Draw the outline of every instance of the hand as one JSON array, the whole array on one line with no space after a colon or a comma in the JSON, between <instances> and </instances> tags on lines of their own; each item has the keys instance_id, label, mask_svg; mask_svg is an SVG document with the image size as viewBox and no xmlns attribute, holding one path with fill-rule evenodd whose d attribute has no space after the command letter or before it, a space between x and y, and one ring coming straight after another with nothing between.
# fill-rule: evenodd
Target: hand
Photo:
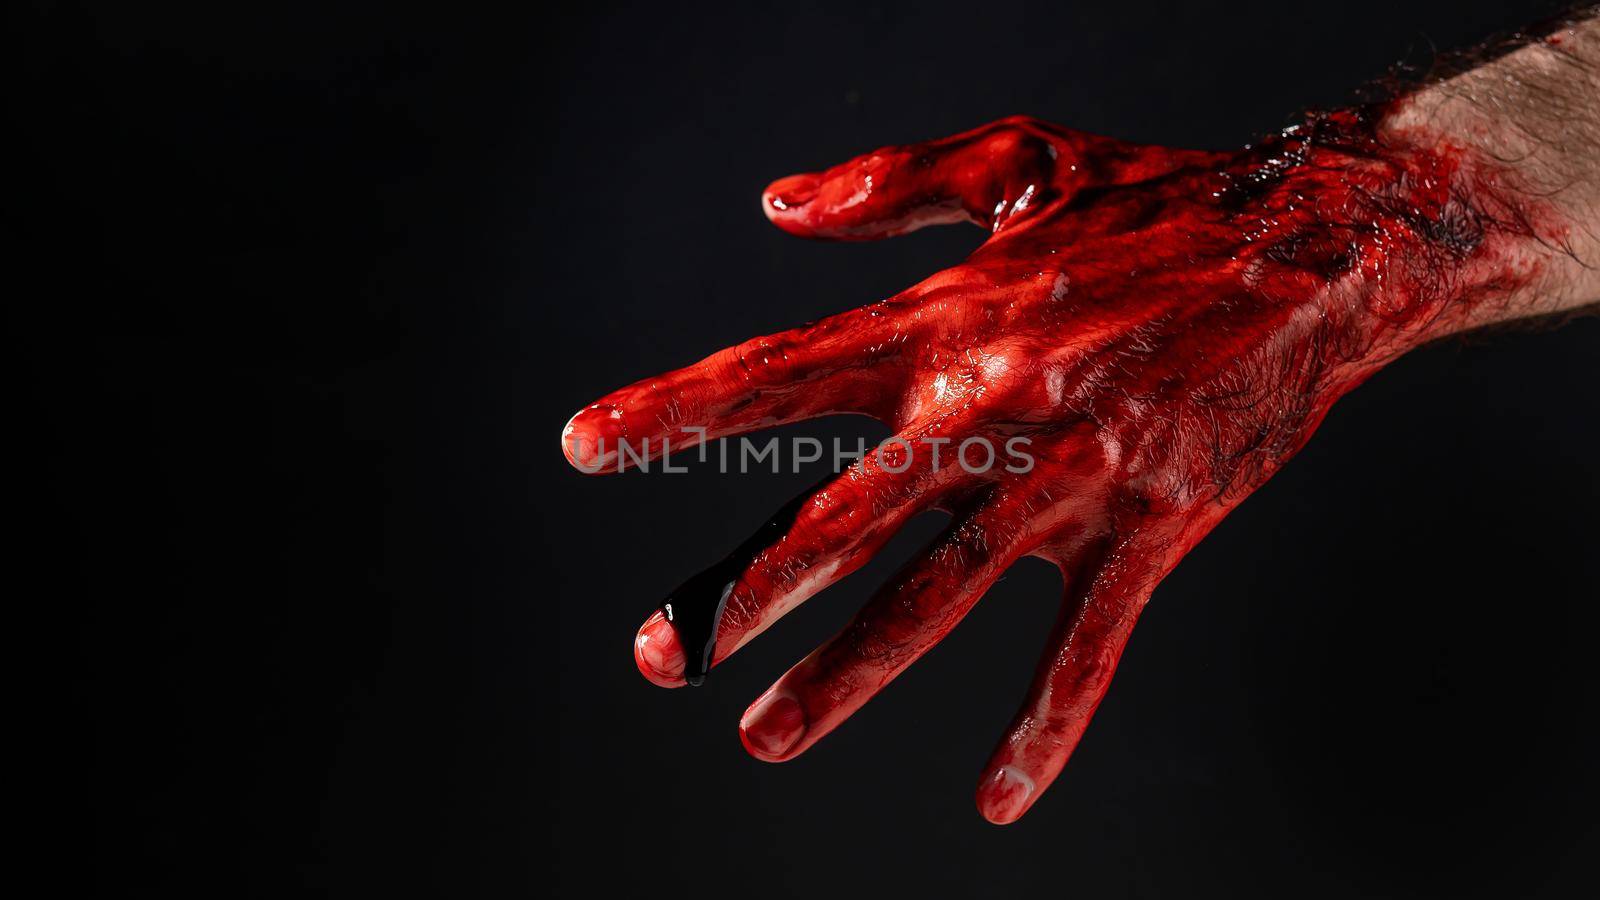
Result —
<instances>
[{"instance_id":1,"label":"hand","mask_svg":"<svg viewBox=\"0 0 1600 900\"><path fill-rule=\"evenodd\" d=\"M881 302L784 333L744 342L697 364L614 392L573 417L562 438L570 462L587 470L618 470L634 460L617 452L624 439L645 458L699 442L836 412L864 413L888 422L904 444L886 445L800 499L730 558L680 589L673 621L657 611L638 632L635 660L654 683L677 687L726 659L796 605L863 565L912 516L935 507L954 513L948 529L886 584L845 629L789 671L745 712L740 733L751 754L771 762L792 759L834 729L949 632L1012 562L1027 554L1055 562L1068 585L1060 617L1027 699L979 779L978 808L997 824L1018 819L1058 776L1106 691L1134 624L1158 583L1210 529L1303 446L1335 401L1397 355L1424 341L1489 320L1546 273L1541 247L1563 227L1557 213L1508 188L1511 174L1469 149L1384 126L1380 109L1321 115L1258 146L1223 154L1134 145L1014 117L941 141L879 150L820 173L791 176L769 186L762 203L773 223L795 235L855 241L898 235L929 224L974 221L992 234L967 260ZM1027 471L953 465L955 449L977 437L995 448L1022 437L1035 464ZM944 439L943 466L926 449Z\"/></svg>"}]
</instances>

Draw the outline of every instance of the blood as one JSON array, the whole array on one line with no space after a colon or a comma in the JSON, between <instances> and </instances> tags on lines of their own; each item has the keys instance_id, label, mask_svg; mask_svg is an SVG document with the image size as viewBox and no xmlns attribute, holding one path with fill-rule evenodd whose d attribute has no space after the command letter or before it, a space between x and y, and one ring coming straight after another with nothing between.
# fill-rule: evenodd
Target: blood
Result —
<instances>
[{"instance_id":1,"label":"blood","mask_svg":"<svg viewBox=\"0 0 1600 900\"><path fill-rule=\"evenodd\" d=\"M842 240L878 239L934 224L970 220L992 234L968 259L881 302L721 351L699 363L616 391L574 417L565 444L575 464L594 463L606 439L682 447L706 440L842 411L883 418L900 435L1030 437L1039 460L1026 478L992 474L897 480L865 468L825 516L794 500L722 561L685 582L661 605L687 658L682 678L694 685L750 635L787 610L790 573L822 573L817 590L852 570L938 488L951 508L981 510L1001 491L1039 495L1000 519L1013 534L980 522L953 525L969 559L998 547L1074 565L1074 547L1144 530L1171 534L1176 555L1299 451L1334 402L1404 350L1452 331L1536 277L1540 259L1526 248L1560 241L1536 201L1516 194L1503 167L1426 134L1384 132L1385 106L1310 114L1302 123L1243 150L1218 152L1135 145L1018 116L929 143L882 148L825 171L782 178L767 189L762 206L775 225L797 235ZM860 652L819 656L814 675L882 684L906 663L898 648L940 636L961 618L937 608L846 630ZM960 568L907 577L924 597L960 596ZM848 705L823 691L803 713L815 722Z\"/></svg>"},{"instance_id":2,"label":"blood","mask_svg":"<svg viewBox=\"0 0 1600 900\"><path fill-rule=\"evenodd\" d=\"M790 529L800 508L812 493L808 491L795 497L719 563L694 575L671 593L661 606L665 618L672 626L685 652L686 665L683 677L690 686L701 686L711 667L716 644L717 628L729 598L740 576L751 562L779 541Z\"/></svg>"}]
</instances>

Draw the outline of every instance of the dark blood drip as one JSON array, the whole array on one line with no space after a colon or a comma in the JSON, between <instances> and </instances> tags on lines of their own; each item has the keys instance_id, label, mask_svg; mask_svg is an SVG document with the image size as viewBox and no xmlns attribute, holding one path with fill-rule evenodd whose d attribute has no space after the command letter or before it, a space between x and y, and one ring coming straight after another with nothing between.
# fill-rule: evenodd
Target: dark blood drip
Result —
<instances>
[{"instance_id":1,"label":"dark blood drip","mask_svg":"<svg viewBox=\"0 0 1600 900\"><path fill-rule=\"evenodd\" d=\"M814 488L802 493L790 501L752 535L719 563L693 576L670 594L661 607L666 619L673 627L685 652L685 680L692 687L703 683L712 663L718 626L728 599L738 579L755 559L779 541L791 528L801 507L816 492Z\"/></svg>"}]
</instances>

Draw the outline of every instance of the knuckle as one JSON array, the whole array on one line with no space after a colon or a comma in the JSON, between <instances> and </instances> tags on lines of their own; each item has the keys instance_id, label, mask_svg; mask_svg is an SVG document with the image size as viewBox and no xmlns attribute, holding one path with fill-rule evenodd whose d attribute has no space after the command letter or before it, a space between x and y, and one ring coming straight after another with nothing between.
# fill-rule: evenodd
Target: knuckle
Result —
<instances>
[{"instance_id":1,"label":"knuckle","mask_svg":"<svg viewBox=\"0 0 1600 900\"><path fill-rule=\"evenodd\" d=\"M1045 123L1036 117L1024 114L1014 114L998 119L995 123L1003 128L1030 131L1041 128Z\"/></svg>"},{"instance_id":2,"label":"knuckle","mask_svg":"<svg viewBox=\"0 0 1600 900\"><path fill-rule=\"evenodd\" d=\"M733 375L745 383L770 384L783 381L791 369L791 357L796 348L792 340L783 335L757 337L742 342L729 349L727 362Z\"/></svg>"},{"instance_id":3,"label":"knuckle","mask_svg":"<svg viewBox=\"0 0 1600 900\"><path fill-rule=\"evenodd\" d=\"M1090 709L1109 686L1118 664L1118 655L1110 643L1102 641L1081 649L1074 659L1074 700Z\"/></svg>"},{"instance_id":4,"label":"knuckle","mask_svg":"<svg viewBox=\"0 0 1600 900\"><path fill-rule=\"evenodd\" d=\"M750 584L742 582L730 594L723 610L718 629L719 635L741 635L751 630L760 622L761 606L756 599L757 593Z\"/></svg>"},{"instance_id":5,"label":"knuckle","mask_svg":"<svg viewBox=\"0 0 1600 900\"><path fill-rule=\"evenodd\" d=\"M858 512L860 508L857 491L844 488L835 482L819 491L800 509L789 532L809 547L822 547L839 543L842 539L856 531L861 523Z\"/></svg>"},{"instance_id":6,"label":"knuckle","mask_svg":"<svg viewBox=\"0 0 1600 900\"><path fill-rule=\"evenodd\" d=\"M995 131L984 142L985 152L993 159L1004 160L1015 173L1025 179L1042 177L1051 170L1059 152L1051 141L1039 136L1032 127L1007 127Z\"/></svg>"}]
</instances>

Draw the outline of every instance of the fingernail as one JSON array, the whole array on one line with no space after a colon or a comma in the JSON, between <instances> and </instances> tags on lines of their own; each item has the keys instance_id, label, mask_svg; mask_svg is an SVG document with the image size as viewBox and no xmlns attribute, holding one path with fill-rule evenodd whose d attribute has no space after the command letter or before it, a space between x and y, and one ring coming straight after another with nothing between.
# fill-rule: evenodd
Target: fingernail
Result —
<instances>
[{"instance_id":1,"label":"fingernail","mask_svg":"<svg viewBox=\"0 0 1600 900\"><path fill-rule=\"evenodd\" d=\"M769 217L792 211L808 203L816 197L820 181L816 176L807 174L786 177L772 183L764 193L764 201L763 206Z\"/></svg>"},{"instance_id":2,"label":"fingernail","mask_svg":"<svg viewBox=\"0 0 1600 900\"><path fill-rule=\"evenodd\" d=\"M562 432L562 449L570 464L587 473L593 474L603 471L616 459L623 432L622 414L620 409L595 405L580 411L569 420Z\"/></svg>"},{"instance_id":3,"label":"fingernail","mask_svg":"<svg viewBox=\"0 0 1600 900\"><path fill-rule=\"evenodd\" d=\"M678 687L684 684L683 676L686 660L681 644L672 625L668 622L662 612L658 611L650 617L637 634L634 647L636 664L643 675L654 684L665 687Z\"/></svg>"},{"instance_id":4,"label":"fingernail","mask_svg":"<svg viewBox=\"0 0 1600 900\"><path fill-rule=\"evenodd\" d=\"M751 754L768 761L778 761L795 746L806 733L807 725L804 710L793 697L769 693L747 709L740 725L741 740Z\"/></svg>"},{"instance_id":5,"label":"fingernail","mask_svg":"<svg viewBox=\"0 0 1600 900\"><path fill-rule=\"evenodd\" d=\"M1035 785L1029 776L1010 766L1001 766L981 785L978 797L979 810L989 822L999 825L1008 824L1017 820L1025 810Z\"/></svg>"}]
</instances>

